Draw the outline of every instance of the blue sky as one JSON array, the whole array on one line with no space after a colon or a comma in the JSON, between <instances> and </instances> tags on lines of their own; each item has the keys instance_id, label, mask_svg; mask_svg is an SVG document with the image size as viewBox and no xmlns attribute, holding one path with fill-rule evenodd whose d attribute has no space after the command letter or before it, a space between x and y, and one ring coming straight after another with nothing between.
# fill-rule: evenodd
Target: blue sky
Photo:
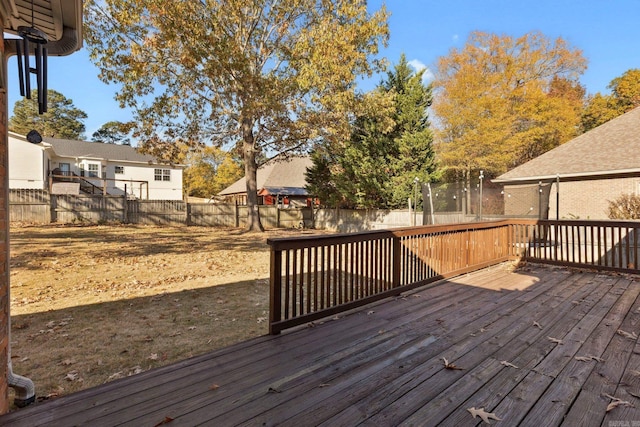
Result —
<instances>
[{"instance_id":1,"label":"blue sky","mask_svg":"<svg viewBox=\"0 0 640 427\"><path fill-rule=\"evenodd\" d=\"M432 69L438 57L446 55L452 47L463 47L470 32L477 30L493 33L519 36L532 31L539 31L550 38L562 37L573 47L581 49L588 62L588 68L581 80L588 93L608 92L607 86L611 80L631 68L640 68L640 0L538 0L532 1L506 0L377 0L369 0L370 9L375 10L384 2L391 13L389 22L391 34L388 47L381 52L393 64L404 51L408 60ZM114 98L117 87L104 84L98 78L98 69L89 61L88 52L84 49L67 57L49 59L49 88L54 89L73 101L74 105L87 113L89 118L85 121L87 138L104 123L113 120L126 121L131 119L130 112L120 109ZM19 98L16 63L12 58L8 64L10 108ZM381 79L377 77L362 84L363 89L369 89Z\"/></svg>"}]
</instances>

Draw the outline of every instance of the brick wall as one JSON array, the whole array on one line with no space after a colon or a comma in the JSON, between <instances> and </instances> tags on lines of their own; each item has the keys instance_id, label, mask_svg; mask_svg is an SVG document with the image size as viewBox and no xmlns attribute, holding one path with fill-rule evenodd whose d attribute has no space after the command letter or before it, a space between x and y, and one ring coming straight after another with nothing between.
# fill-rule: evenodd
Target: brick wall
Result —
<instances>
[{"instance_id":1,"label":"brick wall","mask_svg":"<svg viewBox=\"0 0 640 427\"><path fill-rule=\"evenodd\" d=\"M572 219L595 220L608 219L607 214L608 202L615 199L622 194L637 194L640 189L640 178L618 178L614 179L592 180L560 183L560 199L559 208L560 219ZM550 201L550 218L556 219L556 184L554 183L551 188Z\"/></svg>"},{"instance_id":2,"label":"brick wall","mask_svg":"<svg viewBox=\"0 0 640 427\"><path fill-rule=\"evenodd\" d=\"M0 67L1 71L0 84L0 414L7 412L9 407L8 396L7 374L9 335L8 327L9 315L9 221L8 194L8 145L7 122L8 117L6 85L6 65L4 57L4 41L0 46Z\"/></svg>"}]
</instances>

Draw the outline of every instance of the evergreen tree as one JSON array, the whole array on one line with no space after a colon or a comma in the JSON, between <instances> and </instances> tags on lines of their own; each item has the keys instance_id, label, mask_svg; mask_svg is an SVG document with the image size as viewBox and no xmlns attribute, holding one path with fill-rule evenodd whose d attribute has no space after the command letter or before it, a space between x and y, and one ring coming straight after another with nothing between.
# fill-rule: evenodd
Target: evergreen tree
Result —
<instances>
[{"instance_id":1,"label":"evergreen tree","mask_svg":"<svg viewBox=\"0 0 640 427\"><path fill-rule=\"evenodd\" d=\"M129 136L132 125L131 123L124 123L117 121L109 121L104 124L96 131L92 135L91 141L112 144L132 145Z\"/></svg>"},{"instance_id":2,"label":"evergreen tree","mask_svg":"<svg viewBox=\"0 0 640 427\"><path fill-rule=\"evenodd\" d=\"M374 91L380 101L379 110L358 116L354 122L350 140L340 145L323 145L312 154L313 166L307 173L308 190L327 206L361 208L395 208L404 207L408 197L412 196L415 177L422 182L432 178L436 171L432 135L429 125L427 110L431 103L432 93L430 86L425 86L422 80L423 71L417 72L411 69L404 54L399 62ZM388 109L384 100L391 101Z\"/></svg>"},{"instance_id":3,"label":"evergreen tree","mask_svg":"<svg viewBox=\"0 0 640 427\"><path fill-rule=\"evenodd\" d=\"M31 95L31 99L24 98L18 101L14 104L13 115L9 121L9 130L25 136L29 131L34 130L38 131L42 136L66 139L84 139L85 126L83 120L87 118L87 114L73 105L73 101L56 91L51 89L47 90L48 106L48 110L43 114L38 114L37 96L37 92L34 88Z\"/></svg>"}]
</instances>

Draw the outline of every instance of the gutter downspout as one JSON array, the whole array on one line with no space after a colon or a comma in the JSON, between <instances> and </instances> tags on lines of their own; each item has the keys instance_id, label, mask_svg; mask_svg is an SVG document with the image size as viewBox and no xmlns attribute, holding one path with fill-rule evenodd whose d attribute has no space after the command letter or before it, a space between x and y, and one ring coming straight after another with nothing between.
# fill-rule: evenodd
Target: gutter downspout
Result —
<instances>
[{"instance_id":1,"label":"gutter downspout","mask_svg":"<svg viewBox=\"0 0 640 427\"><path fill-rule=\"evenodd\" d=\"M7 370L7 383L8 387L13 388L15 393L14 399L14 403L17 407L21 408L35 402L36 397L35 392L35 387L33 381L23 376L15 374L12 369L11 348L11 314L8 307L7 340L8 338L7 349L7 357L8 361ZM7 296L7 300L11 302L10 293L10 285L8 282ZM7 230L7 237L9 234Z\"/></svg>"}]
</instances>

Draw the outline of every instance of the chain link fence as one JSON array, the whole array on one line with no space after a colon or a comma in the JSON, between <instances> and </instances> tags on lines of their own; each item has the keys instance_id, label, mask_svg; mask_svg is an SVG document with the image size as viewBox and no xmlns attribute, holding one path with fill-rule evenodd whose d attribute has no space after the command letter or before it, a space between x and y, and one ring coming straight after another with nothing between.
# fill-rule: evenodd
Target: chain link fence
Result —
<instances>
[{"instance_id":1,"label":"chain link fence","mask_svg":"<svg viewBox=\"0 0 640 427\"><path fill-rule=\"evenodd\" d=\"M550 191L552 184L534 184L505 186L487 181L479 181L470 183L461 182L432 184L428 183L422 183L422 200L418 201L418 210L422 208L423 216L423 224L443 224L507 218L549 218L552 203Z\"/></svg>"}]
</instances>

